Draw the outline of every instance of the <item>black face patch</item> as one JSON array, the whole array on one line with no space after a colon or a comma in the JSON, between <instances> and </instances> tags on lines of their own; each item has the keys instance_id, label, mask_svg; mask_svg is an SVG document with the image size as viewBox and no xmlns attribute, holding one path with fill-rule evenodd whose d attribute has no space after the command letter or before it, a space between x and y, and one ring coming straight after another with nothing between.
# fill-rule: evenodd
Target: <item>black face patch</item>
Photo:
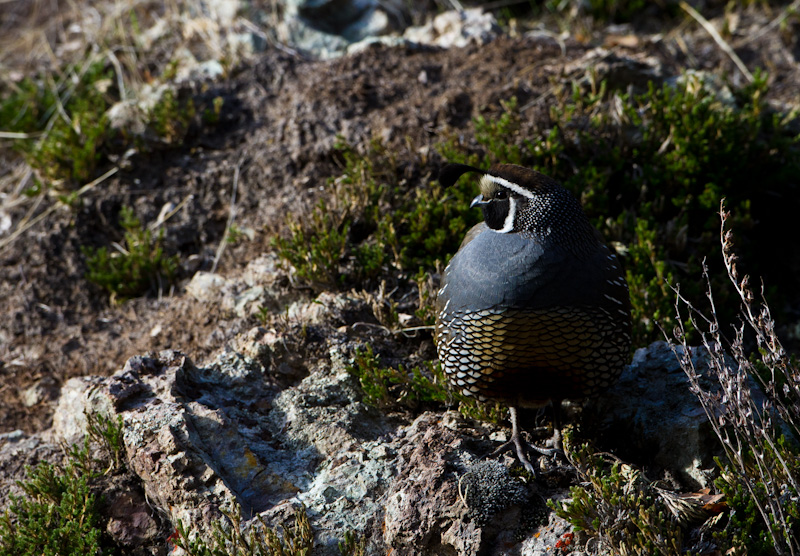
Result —
<instances>
[{"instance_id":1,"label":"black face patch","mask_svg":"<svg viewBox=\"0 0 800 556\"><path fill-rule=\"evenodd\" d=\"M498 230L502 229L505 226L506 218L510 209L510 200L507 198L500 200L493 200L482 207L484 219L486 223L491 229Z\"/></svg>"}]
</instances>

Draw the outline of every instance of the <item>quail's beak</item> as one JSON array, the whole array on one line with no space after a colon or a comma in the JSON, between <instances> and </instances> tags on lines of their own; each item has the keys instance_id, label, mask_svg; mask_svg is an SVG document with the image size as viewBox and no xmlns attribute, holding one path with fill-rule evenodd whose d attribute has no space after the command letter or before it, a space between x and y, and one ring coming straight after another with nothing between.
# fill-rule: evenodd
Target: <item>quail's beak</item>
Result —
<instances>
[{"instance_id":1,"label":"quail's beak","mask_svg":"<svg viewBox=\"0 0 800 556\"><path fill-rule=\"evenodd\" d=\"M482 207L488 204L488 201L485 201L482 194L479 194L471 201L470 208L474 208L474 207L478 206Z\"/></svg>"}]
</instances>

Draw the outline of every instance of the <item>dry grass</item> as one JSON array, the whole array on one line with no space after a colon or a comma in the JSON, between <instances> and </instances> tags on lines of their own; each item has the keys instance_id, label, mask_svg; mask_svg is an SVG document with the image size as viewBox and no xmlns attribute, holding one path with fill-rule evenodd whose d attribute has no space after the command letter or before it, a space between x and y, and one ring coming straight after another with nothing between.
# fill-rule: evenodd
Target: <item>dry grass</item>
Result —
<instances>
[{"instance_id":1,"label":"dry grass","mask_svg":"<svg viewBox=\"0 0 800 556\"><path fill-rule=\"evenodd\" d=\"M705 264L704 269L709 306L707 311L700 311L677 291L677 323L671 345L725 452L727 464L723 479L728 492L736 490L752 502L749 512L759 517L762 523L753 530L764 531L770 547L777 555L800 555L799 525L800 509L800 466L797 462L797 442L800 437L800 369L782 345L775 331L775 323L765 298L763 285L760 295L754 294L749 275L742 276L738 270L732 232L725 229L730 215L721 204L721 240L724 266L740 302L740 323L727 335L720 325ZM692 361L684 324L688 319L699 332L702 342L711 357L709 369L697 369ZM747 548L756 535L732 519L729 532L735 542L737 533ZM712 389L704 385L703 374L717 383ZM755 344L755 353L749 346L753 340Z\"/></svg>"},{"instance_id":2,"label":"dry grass","mask_svg":"<svg viewBox=\"0 0 800 556\"><path fill-rule=\"evenodd\" d=\"M31 78L59 99L61 105L66 104L81 74L98 62L111 69L114 94L122 101L139 99L144 86L184 79L200 62L217 61L226 73L253 53L252 37L270 40L268 36L250 21L258 8L238 1L201 3L194 0L168 0L164 2L149 0L109 0L98 2L82 2L74 0L0 0L0 97L17 90L22 79ZM29 139L30 135L6 132L7 122L0 122L0 157L4 168L0 175L0 196L5 207L28 206L33 202L22 194L33 185L33 175L21 156L12 149L17 141ZM63 109L49 114L41 136L46 136L56 119L66 117Z\"/></svg>"}]
</instances>

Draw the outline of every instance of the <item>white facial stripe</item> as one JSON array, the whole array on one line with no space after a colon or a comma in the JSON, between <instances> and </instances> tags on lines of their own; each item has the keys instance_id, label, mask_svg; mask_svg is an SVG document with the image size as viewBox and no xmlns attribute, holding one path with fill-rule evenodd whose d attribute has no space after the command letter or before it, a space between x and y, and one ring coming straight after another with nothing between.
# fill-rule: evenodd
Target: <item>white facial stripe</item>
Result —
<instances>
[{"instance_id":1,"label":"white facial stripe","mask_svg":"<svg viewBox=\"0 0 800 556\"><path fill-rule=\"evenodd\" d=\"M513 191L530 199L534 199L534 194L516 184L497 176L486 174L484 177L490 181L507 188Z\"/></svg>"},{"instance_id":2,"label":"white facial stripe","mask_svg":"<svg viewBox=\"0 0 800 556\"><path fill-rule=\"evenodd\" d=\"M507 233L511 232L514 228L514 224L516 209L516 201L512 196L509 200L509 210L505 220L503 228L495 231L498 233Z\"/></svg>"}]
</instances>

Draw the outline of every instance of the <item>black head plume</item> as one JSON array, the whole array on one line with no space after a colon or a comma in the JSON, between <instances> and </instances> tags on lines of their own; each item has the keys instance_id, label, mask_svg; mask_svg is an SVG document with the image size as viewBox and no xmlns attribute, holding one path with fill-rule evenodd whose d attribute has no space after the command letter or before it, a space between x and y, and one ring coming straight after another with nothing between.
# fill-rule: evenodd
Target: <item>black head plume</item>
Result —
<instances>
[{"instance_id":1,"label":"black head plume","mask_svg":"<svg viewBox=\"0 0 800 556\"><path fill-rule=\"evenodd\" d=\"M439 179L440 184L447 188L451 187L465 172L470 172L487 173L483 170L466 164L447 164L440 170Z\"/></svg>"}]
</instances>

